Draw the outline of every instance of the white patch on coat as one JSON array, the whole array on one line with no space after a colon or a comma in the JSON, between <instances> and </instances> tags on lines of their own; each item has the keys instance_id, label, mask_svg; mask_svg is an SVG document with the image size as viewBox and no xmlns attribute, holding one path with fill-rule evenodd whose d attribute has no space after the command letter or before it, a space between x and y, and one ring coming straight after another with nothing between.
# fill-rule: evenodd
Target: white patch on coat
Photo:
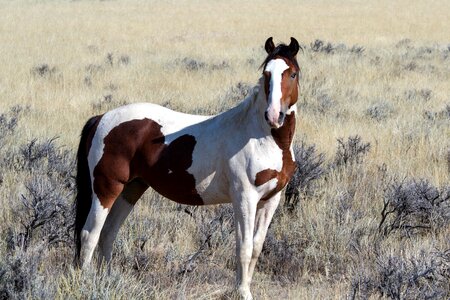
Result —
<instances>
[{"instance_id":1,"label":"white patch on coat","mask_svg":"<svg viewBox=\"0 0 450 300\"><path fill-rule=\"evenodd\" d=\"M293 105L286 111L286 115L290 115L291 113L295 113L296 115L297 111L297 105L295 104Z\"/></svg>"},{"instance_id":2,"label":"white patch on coat","mask_svg":"<svg viewBox=\"0 0 450 300\"><path fill-rule=\"evenodd\" d=\"M94 250L100 236L101 231L108 214L108 209L103 207L99 201L98 197L94 196L92 201L92 205L86 221L81 232L81 244L82 246L80 256L83 268L89 266Z\"/></svg>"},{"instance_id":3,"label":"white patch on coat","mask_svg":"<svg viewBox=\"0 0 450 300\"><path fill-rule=\"evenodd\" d=\"M288 115L293 114L291 113L297 114L297 105L295 104L293 105L287 110L286 115ZM291 155L292 159L295 163L295 160L296 162L293 148L293 143L291 143L290 148Z\"/></svg>"}]
</instances>

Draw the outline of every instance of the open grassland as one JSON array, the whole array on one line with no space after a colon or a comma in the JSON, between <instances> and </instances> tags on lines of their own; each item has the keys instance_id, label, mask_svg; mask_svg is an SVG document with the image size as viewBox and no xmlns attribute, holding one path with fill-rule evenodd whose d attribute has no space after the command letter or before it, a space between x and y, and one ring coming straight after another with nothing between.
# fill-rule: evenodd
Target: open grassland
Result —
<instances>
[{"instance_id":1,"label":"open grassland","mask_svg":"<svg viewBox=\"0 0 450 300\"><path fill-rule=\"evenodd\" d=\"M257 299L362 299L371 298L414 299L448 299L450 295L450 36L450 11L448 1L323 1L252 1L248 3L211 1L0 1L0 298L91 298L212 299L229 297L234 278L234 236L230 206L191 208L172 203L151 192L146 193L122 229L116 242L111 274L92 272L82 273L72 267L71 206L74 196L74 156L81 129L87 118L126 103L149 101L188 113L215 114L230 108L242 99L260 76L259 66L265 57L263 42L271 35L275 40L288 42L290 36L296 37L305 49L297 56L302 70L298 106L296 154L300 169L273 220L251 289Z\"/></svg>"}]
</instances>

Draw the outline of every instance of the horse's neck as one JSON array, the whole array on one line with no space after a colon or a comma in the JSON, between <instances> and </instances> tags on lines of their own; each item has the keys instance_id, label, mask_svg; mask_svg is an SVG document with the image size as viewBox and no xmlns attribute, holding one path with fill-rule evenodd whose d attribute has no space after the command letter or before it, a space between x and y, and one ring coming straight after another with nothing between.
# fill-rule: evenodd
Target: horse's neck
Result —
<instances>
[{"instance_id":1,"label":"horse's neck","mask_svg":"<svg viewBox=\"0 0 450 300\"><path fill-rule=\"evenodd\" d=\"M223 121L229 125L238 126L241 132L245 128L252 130L256 130L260 132L265 132L266 134L270 134L270 128L264 118L264 112L267 106L264 89L262 85L260 80L258 85L254 87L249 95L240 103L235 107L226 112L219 116Z\"/></svg>"},{"instance_id":2,"label":"horse's neck","mask_svg":"<svg viewBox=\"0 0 450 300\"><path fill-rule=\"evenodd\" d=\"M250 95L238 105L230 110L220 115L221 123L224 126L229 128L232 127L234 132L238 132L243 135L246 135L247 137L242 136L242 138L263 138L272 137L280 148L285 149L290 148L293 138L295 130L295 115L296 111L295 106L290 109L283 125L277 129L271 129L264 117L264 113L267 107L267 102L263 83L264 78L262 77L259 81L258 85L254 87Z\"/></svg>"}]
</instances>

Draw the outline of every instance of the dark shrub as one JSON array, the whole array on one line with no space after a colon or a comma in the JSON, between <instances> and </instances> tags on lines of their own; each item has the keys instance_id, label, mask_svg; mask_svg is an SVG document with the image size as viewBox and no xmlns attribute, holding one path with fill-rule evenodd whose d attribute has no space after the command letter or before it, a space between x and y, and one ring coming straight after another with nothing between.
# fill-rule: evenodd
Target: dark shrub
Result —
<instances>
[{"instance_id":1,"label":"dark shrub","mask_svg":"<svg viewBox=\"0 0 450 300\"><path fill-rule=\"evenodd\" d=\"M386 102L380 102L375 104L374 104L365 111L366 116L378 122L385 120L391 116L393 112L393 109L391 105Z\"/></svg>"},{"instance_id":2,"label":"dark shrub","mask_svg":"<svg viewBox=\"0 0 450 300\"><path fill-rule=\"evenodd\" d=\"M334 52L336 48L335 46L334 46L330 43L329 42L327 43L321 40L316 39L313 43L310 44L310 47L312 51L317 52L323 52L329 54Z\"/></svg>"},{"instance_id":3,"label":"dark shrub","mask_svg":"<svg viewBox=\"0 0 450 300\"><path fill-rule=\"evenodd\" d=\"M285 191L285 206L291 208L296 207L302 194L308 194L312 193L313 186L314 182L322 176L325 172L323 164L325 160L325 155L322 153L318 153L314 145L308 146L302 141L300 145L296 144L294 146L294 152L297 168L292 178L288 184Z\"/></svg>"},{"instance_id":4,"label":"dark shrub","mask_svg":"<svg viewBox=\"0 0 450 300\"><path fill-rule=\"evenodd\" d=\"M121 65L125 66L129 64L130 64L131 60L129 56L127 55L121 55L118 60L118 64Z\"/></svg>"},{"instance_id":5,"label":"dark shrub","mask_svg":"<svg viewBox=\"0 0 450 300\"><path fill-rule=\"evenodd\" d=\"M100 73L104 73L105 72L105 68L103 66L95 64L90 64L85 67L86 72L89 73L90 76L94 76Z\"/></svg>"},{"instance_id":6,"label":"dark shrub","mask_svg":"<svg viewBox=\"0 0 450 300\"><path fill-rule=\"evenodd\" d=\"M21 170L25 170L32 173L37 173L42 172L50 177L54 175L62 179L62 186L73 187L73 184L68 183L73 180L73 171L75 167L75 159L73 153L66 149L59 147L55 144L57 137L56 137L39 142L36 138L20 147L18 159Z\"/></svg>"},{"instance_id":7,"label":"dark shrub","mask_svg":"<svg viewBox=\"0 0 450 300\"><path fill-rule=\"evenodd\" d=\"M47 251L46 250L42 243L41 243L25 251L19 249L12 255L5 256L0 263L0 299L50 299L54 298L55 290L56 289L55 285L47 284L45 276L40 269Z\"/></svg>"},{"instance_id":8,"label":"dark shrub","mask_svg":"<svg viewBox=\"0 0 450 300\"><path fill-rule=\"evenodd\" d=\"M449 120L450 122L450 104L447 104L445 108L441 111L436 112L428 111L428 110L424 112L424 117L429 120L431 121L440 120Z\"/></svg>"},{"instance_id":9,"label":"dark shrub","mask_svg":"<svg viewBox=\"0 0 450 300\"><path fill-rule=\"evenodd\" d=\"M4 145L4 141L7 136L11 136L14 132L17 127L19 119L23 112L28 111L30 107L25 107L25 108L19 105L18 105L11 107L9 112L0 114L0 150Z\"/></svg>"},{"instance_id":10,"label":"dark shrub","mask_svg":"<svg viewBox=\"0 0 450 300\"><path fill-rule=\"evenodd\" d=\"M33 177L25 184L26 192L21 195L21 206L17 208L14 212L21 225L20 232L16 238L16 242L18 246L26 250L31 243L34 235L37 234L50 246L56 245L60 243L64 243L69 245L72 241L72 227L74 220L72 215L71 200L73 192L62 187L52 177L43 177L38 175Z\"/></svg>"},{"instance_id":11,"label":"dark shrub","mask_svg":"<svg viewBox=\"0 0 450 300\"><path fill-rule=\"evenodd\" d=\"M47 64L41 64L31 69L31 73L35 76L37 77L48 78L52 76L57 72L57 68L56 67L52 67Z\"/></svg>"},{"instance_id":12,"label":"dark shrub","mask_svg":"<svg viewBox=\"0 0 450 300\"><path fill-rule=\"evenodd\" d=\"M222 98L222 100L228 102L233 103L233 105L235 105L245 99L251 92L253 88L250 84L242 82L238 82L237 84L229 88L228 90ZM231 105L230 108L232 107Z\"/></svg>"},{"instance_id":13,"label":"dark shrub","mask_svg":"<svg viewBox=\"0 0 450 300\"><path fill-rule=\"evenodd\" d=\"M2 154L0 157L0 182L2 179L2 174L7 168L11 168L14 163L14 158L15 154L13 149L15 146L15 144L11 142L13 137L14 137L18 122L21 117L23 113L29 111L29 107L24 107L17 105L12 107L8 113L4 113L0 114L0 150Z\"/></svg>"},{"instance_id":14,"label":"dark shrub","mask_svg":"<svg viewBox=\"0 0 450 300\"><path fill-rule=\"evenodd\" d=\"M446 156L447 166L449 174L450 172L450 149L448 149Z\"/></svg>"},{"instance_id":15,"label":"dark shrub","mask_svg":"<svg viewBox=\"0 0 450 300\"><path fill-rule=\"evenodd\" d=\"M365 156L370 150L370 143L363 143L360 136L356 135L357 136L352 136L348 137L347 141L345 141L341 138L337 139L338 143L338 148L336 154L334 165L338 167L345 166L349 166L354 164L358 164L362 162Z\"/></svg>"},{"instance_id":16,"label":"dark shrub","mask_svg":"<svg viewBox=\"0 0 450 300\"><path fill-rule=\"evenodd\" d=\"M185 57L186 58L184 58L180 60L178 59L174 62L178 65L182 65L181 66L188 71L198 71L203 70L214 71L227 69L231 68L229 62L225 61L225 60L219 63L207 63L203 61L197 59Z\"/></svg>"},{"instance_id":17,"label":"dark shrub","mask_svg":"<svg viewBox=\"0 0 450 300\"><path fill-rule=\"evenodd\" d=\"M375 266L371 269L358 270L353 279L351 284L350 299L366 299L377 294L381 297L391 299L447 299L450 295L450 274L449 270L450 262L450 250L444 251L435 251L427 253L422 250L418 255L407 258L393 254L380 256L375 259Z\"/></svg>"},{"instance_id":18,"label":"dark shrub","mask_svg":"<svg viewBox=\"0 0 450 300\"><path fill-rule=\"evenodd\" d=\"M233 233L234 229L233 220L233 210L231 205L222 205L217 208L214 214L211 215L204 212L198 212L194 213L188 208L190 207L181 206L181 208L185 207L184 211L198 221L200 238L198 251L190 255L187 260L183 263L178 275L190 272L199 264L200 264L198 260L201 258L205 259L205 256L212 253L219 248L229 243L234 237Z\"/></svg>"},{"instance_id":19,"label":"dark shrub","mask_svg":"<svg viewBox=\"0 0 450 300\"><path fill-rule=\"evenodd\" d=\"M207 67L207 64L204 62L190 58L189 58L186 57L181 60L181 64L186 70L191 71L197 71L201 69L203 69Z\"/></svg>"},{"instance_id":20,"label":"dark shrub","mask_svg":"<svg viewBox=\"0 0 450 300\"><path fill-rule=\"evenodd\" d=\"M329 111L335 106L336 106L336 101L334 101L332 97L331 97L326 93L322 93L317 96L317 111L321 114L325 114Z\"/></svg>"},{"instance_id":21,"label":"dark shrub","mask_svg":"<svg viewBox=\"0 0 450 300\"><path fill-rule=\"evenodd\" d=\"M222 61L222 62L217 64L213 64L209 66L210 70L222 70L230 68L230 64L226 61Z\"/></svg>"},{"instance_id":22,"label":"dark shrub","mask_svg":"<svg viewBox=\"0 0 450 300\"><path fill-rule=\"evenodd\" d=\"M128 102L124 100L119 99L115 97L111 94L107 94L102 97L99 101L92 103L92 109L98 113L104 113L104 112L124 105L128 104Z\"/></svg>"},{"instance_id":23,"label":"dark shrub","mask_svg":"<svg viewBox=\"0 0 450 300\"><path fill-rule=\"evenodd\" d=\"M114 64L114 58L113 53L108 53L106 57L106 64L112 67Z\"/></svg>"},{"instance_id":24,"label":"dark shrub","mask_svg":"<svg viewBox=\"0 0 450 300\"><path fill-rule=\"evenodd\" d=\"M420 179L393 183L390 188L386 191L384 198L384 205L381 214L381 220L379 226L379 230L386 235L394 231L398 230L407 235L434 230L438 230L442 228L447 228L450 223L450 186L443 187L439 189L435 187L426 180Z\"/></svg>"},{"instance_id":25,"label":"dark shrub","mask_svg":"<svg viewBox=\"0 0 450 300\"><path fill-rule=\"evenodd\" d=\"M361 54L365 51L364 47L358 45L354 45L350 48L349 48L344 44L340 43L342 44L333 45L332 43L323 41L318 39L317 38L314 42L310 43L310 49L314 52L320 52L328 54L341 53L345 53L345 52L353 54Z\"/></svg>"},{"instance_id":26,"label":"dark shrub","mask_svg":"<svg viewBox=\"0 0 450 300\"><path fill-rule=\"evenodd\" d=\"M21 226L18 233L13 237L14 245L26 250L30 246L35 235L46 242L50 246L62 243L68 243L72 241L70 232L73 222L73 218L71 206L75 183L73 173L75 166L75 159L72 152L60 148L55 145L55 138L40 143L36 138L20 147L19 155L15 158L18 171L22 170L28 173L27 178L24 183L25 191L20 198L20 202L13 207L13 212Z\"/></svg>"},{"instance_id":27,"label":"dark shrub","mask_svg":"<svg viewBox=\"0 0 450 300\"><path fill-rule=\"evenodd\" d=\"M282 284L297 282L301 276L304 265L304 261L305 255L304 251L305 247L304 242L298 240L294 241L288 236L284 234L281 238L277 238L270 229L265 240L261 254L256 267L259 272L263 272L270 275Z\"/></svg>"},{"instance_id":28,"label":"dark shrub","mask_svg":"<svg viewBox=\"0 0 450 300\"><path fill-rule=\"evenodd\" d=\"M405 91L405 98L410 101L428 101L431 99L432 95L432 90L428 89L423 89L417 90L419 89L412 89L414 90L409 90Z\"/></svg>"}]
</instances>

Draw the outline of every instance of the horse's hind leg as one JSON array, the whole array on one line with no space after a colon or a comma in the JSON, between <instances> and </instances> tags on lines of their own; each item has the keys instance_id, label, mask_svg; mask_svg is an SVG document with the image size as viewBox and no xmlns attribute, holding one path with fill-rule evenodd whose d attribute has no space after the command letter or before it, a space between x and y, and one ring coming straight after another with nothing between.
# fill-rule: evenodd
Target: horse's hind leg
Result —
<instances>
[{"instance_id":1,"label":"horse's hind leg","mask_svg":"<svg viewBox=\"0 0 450 300\"><path fill-rule=\"evenodd\" d=\"M118 181L106 180L103 183L103 190L109 191L100 197L94 192L92 196L92 204L85 224L81 232L81 251L80 255L81 261L81 266L85 268L90 265L93 253L98 242L100 235L102 229L109 212L117 197L123 189L123 184Z\"/></svg>"},{"instance_id":2,"label":"horse's hind leg","mask_svg":"<svg viewBox=\"0 0 450 300\"><path fill-rule=\"evenodd\" d=\"M101 232L99 242L100 258L99 262L101 264L104 259L106 263L109 263L111 259L113 243L121 226L126 218L132 210L135 204L142 195L148 188L147 184L139 179L135 179L125 185L124 189L117 199L112 207Z\"/></svg>"}]
</instances>

